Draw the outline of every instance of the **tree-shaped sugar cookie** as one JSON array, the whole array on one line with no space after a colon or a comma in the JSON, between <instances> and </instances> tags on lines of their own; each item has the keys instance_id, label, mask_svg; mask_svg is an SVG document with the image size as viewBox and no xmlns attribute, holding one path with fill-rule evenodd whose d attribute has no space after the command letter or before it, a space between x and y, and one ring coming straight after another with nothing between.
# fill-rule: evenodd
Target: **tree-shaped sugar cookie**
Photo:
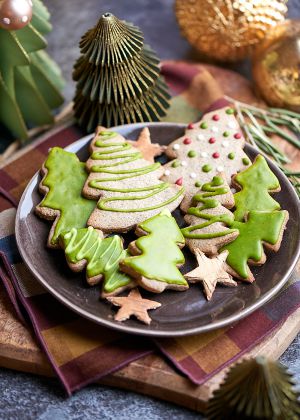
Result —
<instances>
[{"instance_id":1,"label":"tree-shaped sugar cookie","mask_svg":"<svg viewBox=\"0 0 300 420\"><path fill-rule=\"evenodd\" d=\"M258 155L253 163L250 167L234 176L233 183L238 187L243 189L234 195L235 205L236 209L234 213L235 220L242 221L248 212L253 210L262 211L271 211L280 209L280 204L273 199L270 195L270 193L280 191L280 185L277 178L270 169L265 159L262 155Z\"/></svg>"},{"instance_id":2,"label":"tree-shaped sugar cookie","mask_svg":"<svg viewBox=\"0 0 300 420\"><path fill-rule=\"evenodd\" d=\"M232 242L221 248L221 252L225 250L229 252L226 262L228 264L230 274L242 280L251 282L255 280L253 275L250 270L248 264L261 265L265 263L266 257L264 252L263 245L270 250L277 251L280 246L284 229L288 220L288 211L282 211L264 212L260 211L253 211L248 214L247 219L245 223L237 221L232 222L231 228L239 230L239 236Z\"/></svg>"},{"instance_id":3,"label":"tree-shaped sugar cookie","mask_svg":"<svg viewBox=\"0 0 300 420\"><path fill-rule=\"evenodd\" d=\"M165 207L172 211L179 205L183 197L183 188L177 185L173 185L159 180L163 172L160 163L151 163L143 158L141 152L126 141L122 136L115 132L106 130L102 127L98 127L95 137L91 144L91 155L87 162L87 168L90 173L83 190L83 194L88 198L99 199L97 206L89 219L88 224L105 232L119 232L126 231L134 227L139 223L159 213Z\"/></svg>"},{"instance_id":4,"label":"tree-shaped sugar cookie","mask_svg":"<svg viewBox=\"0 0 300 420\"><path fill-rule=\"evenodd\" d=\"M226 208L232 208L234 205L233 195L225 179L220 176L214 176L211 182L205 183L193 198L193 202L197 207L190 207L184 219L190 226L180 229L186 239L186 243L192 252L199 250L209 255L213 255L217 253L219 248L228 243L233 241L239 234L238 230L230 228L234 218L233 214Z\"/></svg>"},{"instance_id":5,"label":"tree-shaped sugar cookie","mask_svg":"<svg viewBox=\"0 0 300 420\"><path fill-rule=\"evenodd\" d=\"M140 238L130 245L129 250L134 256L125 258L120 264L121 269L137 280L138 284L150 291L157 293L163 292L165 289L184 290L188 288L188 284L180 272L177 267L185 263L185 259L179 247L184 246L184 238L175 220L166 208L159 214L139 224L137 228L136 233Z\"/></svg>"},{"instance_id":6,"label":"tree-shaped sugar cookie","mask_svg":"<svg viewBox=\"0 0 300 420\"><path fill-rule=\"evenodd\" d=\"M59 237L61 233L70 231L73 228L80 228L85 227L88 219L95 207L95 202L82 197L81 192L87 177L85 169L85 164L80 162L76 155L66 151L58 147L54 147L50 151L41 171L44 176L39 186L40 191L45 195L44 199L37 205L35 211L41 217L48 220L54 220L48 239L48 246L52 248L59 247Z\"/></svg>"},{"instance_id":7,"label":"tree-shaped sugar cookie","mask_svg":"<svg viewBox=\"0 0 300 420\"><path fill-rule=\"evenodd\" d=\"M119 262L126 257L127 254L123 247L121 238L117 235L111 236L103 239L101 232L95 230L91 227L80 229L74 228L60 237L61 244L65 251L66 258L70 268L74 271L82 271L86 266L86 274L87 282L91 285L98 284L103 278L103 291L102 296L115 295L128 288L134 287L135 283L130 277L123 272L119 271Z\"/></svg>"},{"instance_id":8,"label":"tree-shaped sugar cookie","mask_svg":"<svg viewBox=\"0 0 300 420\"><path fill-rule=\"evenodd\" d=\"M243 150L245 142L242 132L231 108L223 108L223 109L205 114L200 122L188 125L185 134L171 143L166 150L166 154L174 160L164 165L164 175L161 180L179 184L185 187L185 199L182 203L181 208L186 212L191 204L191 200L193 196L199 188L199 185L210 181L214 175L224 173L229 184L233 175L249 166L251 162Z\"/></svg>"}]
</instances>

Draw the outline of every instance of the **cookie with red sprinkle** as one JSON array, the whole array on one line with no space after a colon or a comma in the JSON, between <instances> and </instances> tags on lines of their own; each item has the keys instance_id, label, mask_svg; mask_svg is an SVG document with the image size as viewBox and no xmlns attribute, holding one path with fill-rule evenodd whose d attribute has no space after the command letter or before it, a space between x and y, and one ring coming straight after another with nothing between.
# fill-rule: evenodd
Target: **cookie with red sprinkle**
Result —
<instances>
[{"instance_id":1,"label":"cookie with red sprinkle","mask_svg":"<svg viewBox=\"0 0 300 420\"><path fill-rule=\"evenodd\" d=\"M164 165L164 176L160 179L185 187L185 198L181 205L182 210L186 212L190 205L193 196L199 188L195 185L201 185L211 180L213 176L224 173L228 183L231 184L231 177L241 171L247 168L251 163L249 159L243 150L245 144L245 140L240 127L236 119L232 108L225 107L225 108L205 114L200 121L192 124L188 124L184 135L170 143L166 151L167 156L173 160Z\"/></svg>"}]
</instances>

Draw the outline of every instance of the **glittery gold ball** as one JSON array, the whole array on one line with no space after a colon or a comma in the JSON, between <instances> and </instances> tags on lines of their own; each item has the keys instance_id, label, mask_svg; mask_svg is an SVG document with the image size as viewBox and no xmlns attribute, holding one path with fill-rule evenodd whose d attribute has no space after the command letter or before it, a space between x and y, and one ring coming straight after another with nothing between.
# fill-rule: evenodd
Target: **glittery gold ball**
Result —
<instances>
[{"instance_id":1,"label":"glittery gold ball","mask_svg":"<svg viewBox=\"0 0 300 420\"><path fill-rule=\"evenodd\" d=\"M217 60L224 61L234 61L242 59L249 55L252 51L254 46L261 41L269 30L279 22L283 21L287 8L286 4L288 0L176 0L176 16L182 33L192 45L202 53Z\"/></svg>"},{"instance_id":2,"label":"glittery gold ball","mask_svg":"<svg viewBox=\"0 0 300 420\"><path fill-rule=\"evenodd\" d=\"M253 77L259 91L267 103L272 106L287 108L300 112L300 20L288 20L269 32L265 39L256 49L253 56Z\"/></svg>"}]
</instances>

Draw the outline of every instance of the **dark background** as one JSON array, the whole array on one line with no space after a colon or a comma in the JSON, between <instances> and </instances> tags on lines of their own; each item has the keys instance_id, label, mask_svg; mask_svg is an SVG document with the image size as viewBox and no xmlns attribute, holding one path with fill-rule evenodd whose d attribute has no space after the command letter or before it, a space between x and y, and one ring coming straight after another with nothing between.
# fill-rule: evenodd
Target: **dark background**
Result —
<instances>
[{"instance_id":1,"label":"dark background","mask_svg":"<svg viewBox=\"0 0 300 420\"><path fill-rule=\"evenodd\" d=\"M25 420L29 419L52 420L79 419L140 419L162 420L177 419L200 419L199 415L195 413L173 405L136 394L124 391L94 386L87 387L70 398L66 399L58 380L43 378L26 374L0 369L0 420L20 419ZM73 98L74 88L71 76L73 64L79 54L78 43L83 33L95 24L99 16L105 12L111 12L120 18L130 21L140 27L144 32L145 40L157 53L161 59L191 59L200 61L201 57L190 48L188 43L181 37L176 23L173 0L44 0L52 15L53 31L48 35L49 45L48 50L62 68L64 76L67 81L64 94L68 102ZM281 358L282 362L291 368L295 372L300 386L300 334ZM289 17L300 18L300 0L289 0ZM248 61L228 66L246 76L250 78L250 66Z\"/></svg>"}]
</instances>

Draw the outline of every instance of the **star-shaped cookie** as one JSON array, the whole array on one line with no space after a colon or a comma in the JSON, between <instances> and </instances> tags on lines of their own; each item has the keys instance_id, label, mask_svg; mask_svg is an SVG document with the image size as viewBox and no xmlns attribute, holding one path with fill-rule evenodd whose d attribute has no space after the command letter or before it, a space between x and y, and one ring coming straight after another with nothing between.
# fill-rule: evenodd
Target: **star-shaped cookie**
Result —
<instances>
[{"instance_id":1,"label":"star-shaped cookie","mask_svg":"<svg viewBox=\"0 0 300 420\"><path fill-rule=\"evenodd\" d=\"M206 257L204 253L197 249L194 251L198 263L198 267L183 276L191 283L199 282L203 282L204 292L208 300L210 300L216 287L217 283L232 287L237 286L237 283L232 279L231 275L226 272L224 268L226 259L228 255L228 251L224 251L216 257L210 259Z\"/></svg>"},{"instance_id":2,"label":"star-shaped cookie","mask_svg":"<svg viewBox=\"0 0 300 420\"><path fill-rule=\"evenodd\" d=\"M138 139L135 141L128 140L128 144L129 143L138 149L142 154L144 159L150 162L154 163L154 157L159 156L166 150L166 146L163 146L157 143L151 143L151 138L149 129L146 126L140 133Z\"/></svg>"},{"instance_id":3,"label":"star-shaped cookie","mask_svg":"<svg viewBox=\"0 0 300 420\"><path fill-rule=\"evenodd\" d=\"M147 312L148 310L155 309L162 305L158 302L146 299L143 299L138 289L135 289L131 290L127 297L108 297L107 300L113 304L120 307L120 308L114 317L115 321L124 321L128 319L133 315L139 320L144 323L148 325L152 322Z\"/></svg>"}]
</instances>

